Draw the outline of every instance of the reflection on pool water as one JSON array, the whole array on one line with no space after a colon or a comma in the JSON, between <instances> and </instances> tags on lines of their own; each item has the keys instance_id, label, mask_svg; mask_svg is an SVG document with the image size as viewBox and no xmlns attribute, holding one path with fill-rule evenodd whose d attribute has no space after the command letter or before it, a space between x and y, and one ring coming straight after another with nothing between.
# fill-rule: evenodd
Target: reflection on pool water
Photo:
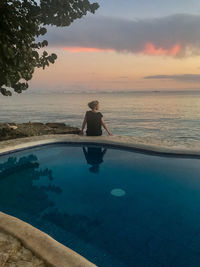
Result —
<instances>
[{"instance_id":1,"label":"reflection on pool water","mask_svg":"<svg viewBox=\"0 0 200 267\"><path fill-rule=\"evenodd\" d=\"M200 266L200 159L167 157L144 154L105 147L57 144L27 150L0 157L0 210L23 220L47 233L58 241L71 248L99 266Z\"/></svg>"},{"instance_id":2,"label":"reflection on pool water","mask_svg":"<svg viewBox=\"0 0 200 267\"><path fill-rule=\"evenodd\" d=\"M112 191L111 189L111 194L115 196L120 197L125 195L125 191L121 189L113 189Z\"/></svg>"}]
</instances>

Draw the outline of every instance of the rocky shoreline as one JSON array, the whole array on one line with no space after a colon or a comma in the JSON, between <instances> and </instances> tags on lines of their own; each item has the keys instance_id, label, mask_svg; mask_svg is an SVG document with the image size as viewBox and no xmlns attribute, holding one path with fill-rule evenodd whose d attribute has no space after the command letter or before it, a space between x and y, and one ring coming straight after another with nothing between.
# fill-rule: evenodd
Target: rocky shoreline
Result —
<instances>
[{"instance_id":1,"label":"rocky shoreline","mask_svg":"<svg viewBox=\"0 0 200 267\"><path fill-rule=\"evenodd\" d=\"M29 122L27 123L19 123L21 124L15 123L0 123L0 141L2 141L19 138L29 137L33 136L37 136L53 134L78 134L80 133L80 129L76 127L69 126L64 123L46 123L46 124L38 122Z\"/></svg>"}]
</instances>

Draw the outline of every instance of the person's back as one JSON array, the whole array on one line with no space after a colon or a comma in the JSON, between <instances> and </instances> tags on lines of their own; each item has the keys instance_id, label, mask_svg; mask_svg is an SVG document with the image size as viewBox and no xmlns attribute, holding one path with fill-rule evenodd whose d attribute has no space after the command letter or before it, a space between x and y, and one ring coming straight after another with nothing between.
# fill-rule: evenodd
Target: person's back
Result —
<instances>
[{"instance_id":1,"label":"person's back","mask_svg":"<svg viewBox=\"0 0 200 267\"><path fill-rule=\"evenodd\" d=\"M102 125L101 118L104 116L99 112L87 111L86 114L87 128L86 132L88 136L98 136L102 135Z\"/></svg>"},{"instance_id":2,"label":"person's back","mask_svg":"<svg viewBox=\"0 0 200 267\"><path fill-rule=\"evenodd\" d=\"M112 134L108 129L103 119L103 115L98 111L99 109L99 102L96 100L88 103L88 105L91 109L91 111L87 111L84 118L82 125L82 129L80 133L81 134L82 134L86 124L87 124L87 131L86 129L87 136L98 136L102 135L102 125L109 135L113 135Z\"/></svg>"}]
</instances>

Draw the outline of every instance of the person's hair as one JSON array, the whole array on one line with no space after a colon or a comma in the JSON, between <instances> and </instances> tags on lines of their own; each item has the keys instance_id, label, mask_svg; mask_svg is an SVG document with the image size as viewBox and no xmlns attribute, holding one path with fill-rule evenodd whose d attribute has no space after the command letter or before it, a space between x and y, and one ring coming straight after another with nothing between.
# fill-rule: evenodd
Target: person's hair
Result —
<instances>
[{"instance_id":1,"label":"person's hair","mask_svg":"<svg viewBox=\"0 0 200 267\"><path fill-rule=\"evenodd\" d=\"M99 173L99 165L94 165L90 167L89 170L91 172L96 174Z\"/></svg>"},{"instance_id":2,"label":"person's hair","mask_svg":"<svg viewBox=\"0 0 200 267\"><path fill-rule=\"evenodd\" d=\"M96 108L98 106L99 102L96 100L94 101L92 101L88 103L89 108L93 109L92 110Z\"/></svg>"}]
</instances>

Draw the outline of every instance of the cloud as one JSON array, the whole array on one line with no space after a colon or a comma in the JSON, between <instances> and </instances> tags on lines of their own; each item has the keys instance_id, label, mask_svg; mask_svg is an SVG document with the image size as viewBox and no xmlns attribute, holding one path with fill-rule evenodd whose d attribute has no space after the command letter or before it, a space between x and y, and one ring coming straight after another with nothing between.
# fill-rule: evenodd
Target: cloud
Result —
<instances>
[{"instance_id":1,"label":"cloud","mask_svg":"<svg viewBox=\"0 0 200 267\"><path fill-rule=\"evenodd\" d=\"M119 76L119 79L128 79L130 77L126 76Z\"/></svg>"},{"instance_id":2,"label":"cloud","mask_svg":"<svg viewBox=\"0 0 200 267\"><path fill-rule=\"evenodd\" d=\"M151 55L182 56L199 54L200 48L200 15L178 14L169 16L157 18L134 20L129 20L97 16L84 17L80 20L74 22L70 27L62 28L48 27L47 39L51 46L57 46L67 50L70 52L95 52L110 51L136 53Z\"/></svg>"},{"instance_id":3,"label":"cloud","mask_svg":"<svg viewBox=\"0 0 200 267\"><path fill-rule=\"evenodd\" d=\"M90 47L81 47L73 46L75 47L71 46L73 47L63 47L62 49L72 53L83 53L81 52L92 53L90 52L94 53L95 51L95 53L98 52L108 52L106 51L112 52L115 50L113 49L105 49Z\"/></svg>"},{"instance_id":4,"label":"cloud","mask_svg":"<svg viewBox=\"0 0 200 267\"><path fill-rule=\"evenodd\" d=\"M149 55L163 55L174 56L178 55L181 50L181 46L178 44L175 45L171 48L165 49L167 48L160 47L156 48L154 44L150 43L147 43L145 46L144 50L141 51L141 53Z\"/></svg>"},{"instance_id":5,"label":"cloud","mask_svg":"<svg viewBox=\"0 0 200 267\"><path fill-rule=\"evenodd\" d=\"M200 81L200 74L184 74L180 75L159 75L145 76L144 79L157 79L161 80L162 79L169 80L173 80L185 82L191 82L195 83L195 82L199 83Z\"/></svg>"}]
</instances>

